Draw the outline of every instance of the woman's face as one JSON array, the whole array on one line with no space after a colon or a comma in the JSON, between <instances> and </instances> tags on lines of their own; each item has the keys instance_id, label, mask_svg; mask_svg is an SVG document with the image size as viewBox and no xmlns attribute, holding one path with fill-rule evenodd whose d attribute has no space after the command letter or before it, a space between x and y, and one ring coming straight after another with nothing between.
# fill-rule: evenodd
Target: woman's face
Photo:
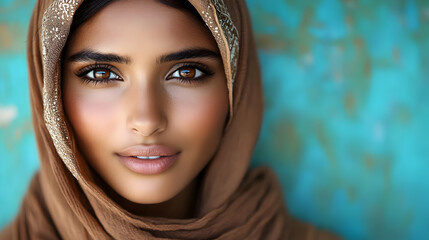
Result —
<instances>
[{"instance_id":1,"label":"woman's face","mask_svg":"<svg viewBox=\"0 0 429 240\"><path fill-rule=\"evenodd\" d=\"M85 158L104 180L119 194L132 202L146 204L160 203L172 198L181 192L197 175L211 159L218 147L222 135L228 112L228 96L223 65L217 45L204 23L187 12L153 1L128 0L114 2L105 7L76 30L66 46L63 70L63 84L65 111L76 135L78 146Z\"/></svg>"}]
</instances>

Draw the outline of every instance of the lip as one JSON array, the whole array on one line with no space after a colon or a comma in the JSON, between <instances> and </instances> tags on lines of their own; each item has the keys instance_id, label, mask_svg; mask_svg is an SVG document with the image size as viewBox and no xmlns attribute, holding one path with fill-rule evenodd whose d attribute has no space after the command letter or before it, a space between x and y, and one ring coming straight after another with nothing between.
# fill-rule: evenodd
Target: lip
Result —
<instances>
[{"instance_id":1,"label":"lip","mask_svg":"<svg viewBox=\"0 0 429 240\"><path fill-rule=\"evenodd\" d=\"M137 145L126 148L120 152L118 152L119 155L127 157L136 156L170 156L175 154L179 152L179 151L173 148L167 146L161 145Z\"/></svg>"},{"instance_id":2,"label":"lip","mask_svg":"<svg viewBox=\"0 0 429 240\"><path fill-rule=\"evenodd\" d=\"M129 147L120 152L116 154L123 165L133 172L141 174L158 174L163 172L167 170L176 162L179 157L180 153L179 151L169 147L161 145L138 145ZM160 158L154 159L140 159L135 157L138 156L143 156L147 157L152 156L161 156Z\"/></svg>"}]
</instances>

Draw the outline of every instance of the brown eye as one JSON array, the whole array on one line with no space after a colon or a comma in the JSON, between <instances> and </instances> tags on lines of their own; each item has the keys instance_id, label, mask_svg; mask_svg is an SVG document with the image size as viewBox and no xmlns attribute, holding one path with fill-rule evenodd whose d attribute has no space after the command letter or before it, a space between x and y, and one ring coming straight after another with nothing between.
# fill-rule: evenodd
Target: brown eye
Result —
<instances>
[{"instance_id":1,"label":"brown eye","mask_svg":"<svg viewBox=\"0 0 429 240\"><path fill-rule=\"evenodd\" d=\"M108 79L110 75L110 70L99 69L95 69L97 70L94 70L94 78L99 79Z\"/></svg>"},{"instance_id":2,"label":"brown eye","mask_svg":"<svg viewBox=\"0 0 429 240\"><path fill-rule=\"evenodd\" d=\"M87 78L95 80L119 80L120 78L117 74L110 70L106 68L95 68L87 73L86 76Z\"/></svg>"},{"instance_id":3,"label":"brown eye","mask_svg":"<svg viewBox=\"0 0 429 240\"><path fill-rule=\"evenodd\" d=\"M183 67L179 69L179 73L181 77L186 78L194 78L196 74L196 69L191 67Z\"/></svg>"},{"instance_id":4,"label":"brown eye","mask_svg":"<svg viewBox=\"0 0 429 240\"><path fill-rule=\"evenodd\" d=\"M168 77L170 78L189 79L196 79L204 75L204 73L196 67L189 66L185 66L179 68Z\"/></svg>"}]
</instances>

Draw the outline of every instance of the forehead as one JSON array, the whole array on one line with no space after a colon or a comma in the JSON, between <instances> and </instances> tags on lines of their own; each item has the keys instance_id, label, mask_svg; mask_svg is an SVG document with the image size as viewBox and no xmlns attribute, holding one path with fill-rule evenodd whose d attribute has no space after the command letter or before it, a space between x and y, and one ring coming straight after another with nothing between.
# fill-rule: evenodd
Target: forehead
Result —
<instances>
[{"instance_id":1,"label":"forehead","mask_svg":"<svg viewBox=\"0 0 429 240\"><path fill-rule=\"evenodd\" d=\"M211 33L202 20L197 18L187 11L174 8L153 0L146 1L136 0L122 0L113 2L102 9L77 29L71 37L67 47L69 53L79 51L85 48L89 48L109 52L120 52L132 56L142 56L149 57L150 53L174 51L180 49L200 47L209 49L218 53L217 45Z\"/></svg>"}]
</instances>

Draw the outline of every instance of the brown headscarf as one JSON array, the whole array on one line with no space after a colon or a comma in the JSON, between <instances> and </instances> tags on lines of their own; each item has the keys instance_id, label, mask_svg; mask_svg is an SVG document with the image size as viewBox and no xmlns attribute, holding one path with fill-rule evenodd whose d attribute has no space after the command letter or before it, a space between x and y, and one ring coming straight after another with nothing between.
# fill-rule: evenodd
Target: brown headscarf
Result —
<instances>
[{"instance_id":1,"label":"brown headscarf","mask_svg":"<svg viewBox=\"0 0 429 240\"><path fill-rule=\"evenodd\" d=\"M0 239L204 239L326 239L331 236L317 232L314 228L291 219L285 212L280 186L274 174L267 167L249 171L249 163L260 129L263 107L261 80L248 12L244 0L189 0L200 14L215 38L221 52L228 84L230 104L230 118L219 148L209 165L202 171L195 210L195 217L188 219L174 219L140 216L127 211L111 199L95 181L90 169L77 150L73 134L65 116L62 104L60 57L67 39L74 12L83 0L38 0L31 19L28 37L28 62L33 122L41 161L41 170L36 174L24 199L18 216L0 235Z\"/></svg>"}]
</instances>

